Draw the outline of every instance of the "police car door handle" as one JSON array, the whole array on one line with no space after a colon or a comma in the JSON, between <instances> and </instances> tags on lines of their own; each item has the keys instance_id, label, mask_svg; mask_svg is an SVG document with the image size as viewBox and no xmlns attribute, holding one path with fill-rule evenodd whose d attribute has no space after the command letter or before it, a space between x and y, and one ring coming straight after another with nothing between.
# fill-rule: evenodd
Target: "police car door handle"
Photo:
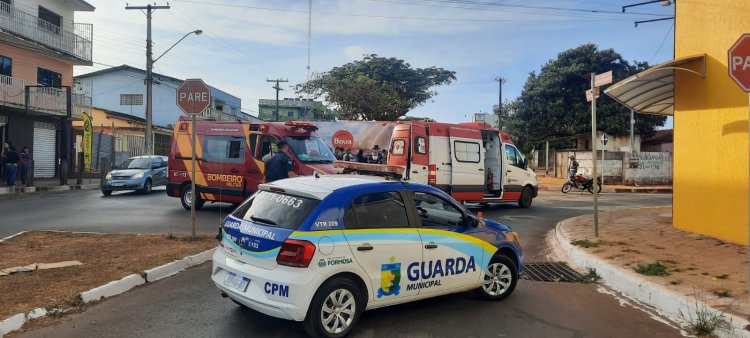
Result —
<instances>
[{"instance_id":1,"label":"police car door handle","mask_svg":"<svg viewBox=\"0 0 750 338\"><path fill-rule=\"evenodd\" d=\"M368 251L373 250L373 246L368 243L364 243L363 245L357 247L357 250L360 251Z\"/></svg>"},{"instance_id":2,"label":"police car door handle","mask_svg":"<svg viewBox=\"0 0 750 338\"><path fill-rule=\"evenodd\" d=\"M435 249L439 246L433 242L429 242L431 243L425 244L425 249Z\"/></svg>"}]
</instances>

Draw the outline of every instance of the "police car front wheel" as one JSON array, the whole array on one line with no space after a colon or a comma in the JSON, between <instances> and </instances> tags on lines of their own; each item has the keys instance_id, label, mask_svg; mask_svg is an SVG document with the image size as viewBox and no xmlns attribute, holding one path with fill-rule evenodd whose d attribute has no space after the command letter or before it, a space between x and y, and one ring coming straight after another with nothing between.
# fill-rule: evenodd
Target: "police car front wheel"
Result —
<instances>
[{"instance_id":1,"label":"police car front wheel","mask_svg":"<svg viewBox=\"0 0 750 338\"><path fill-rule=\"evenodd\" d=\"M509 296L515 288L518 278L518 271L516 266L510 258L501 255L494 257L488 266L487 271L484 275L481 287L476 290L478 294L484 298L492 300L500 300Z\"/></svg>"},{"instance_id":2,"label":"police car front wheel","mask_svg":"<svg viewBox=\"0 0 750 338\"><path fill-rule=\"evenodd\" d=\"M347 335L358 321L364 307L360 290L354 282L346 278L338 277L330 280L320 287L313 298L311 304L304 322L305 331L312 337L342 337Z\"/></svg>"}]
</instances>

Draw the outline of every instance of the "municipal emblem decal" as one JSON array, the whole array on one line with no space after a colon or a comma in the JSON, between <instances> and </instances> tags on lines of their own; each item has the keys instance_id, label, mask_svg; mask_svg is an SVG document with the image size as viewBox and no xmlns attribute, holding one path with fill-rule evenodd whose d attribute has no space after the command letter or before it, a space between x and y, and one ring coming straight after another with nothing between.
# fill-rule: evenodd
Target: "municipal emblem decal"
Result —
<instances>
[{"instance_id":1,"label":"municipal emblem decal","mask_svg":"<svg viewBox=\"0 0 750 338\"><path fill-rule=\"evenodd\" d=\"M384 296L394 295L398 295L400 291L401 271L401 263L395 263L395 257L390 257L390 263L382 264L381 267L381 286L377 292L377 297L380 298Z\"/></svg>"}]
</instances>

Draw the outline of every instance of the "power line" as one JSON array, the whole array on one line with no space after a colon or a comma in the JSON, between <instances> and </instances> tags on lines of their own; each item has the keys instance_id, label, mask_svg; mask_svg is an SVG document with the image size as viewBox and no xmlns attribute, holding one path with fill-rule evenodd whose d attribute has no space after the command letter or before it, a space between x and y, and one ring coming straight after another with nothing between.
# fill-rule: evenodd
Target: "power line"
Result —
<instances>
[{"instance_id":1,"label":"power line","mask_svg":"<svg viewBox=\"0 0 750 338\"><path fill-rule=\"evenodd\" d=\"M675 24L673 22L664 37L656 51L653 55L651 59L649 60L649 64L651 64L658 54L664 45L666 41L673 29Z\"/></svg>"},{"instance_id":2,"label":"power line","mask_svg":"<svg viewBox=\"0 0 750 338\"><path fill-rule=\"evenodd\" d=\"M506 18L502 19L487 19L465 18L446 18L424 17L395 16L346 13L319 12L315 13L322 15L340 16L361 17L389 19L410 20L433 21L445 21L468 22L500 22L523 21L528 21L523 19ZM173 1L197 4L214 6L250 9L283 12L308 14L306 10L285 9L255 6L235 4L231 4L191 0L175 0ZM403 0L398 2L381 0L381 2L392 2L402 4ZM540 14L544 15L544 13L529 12L527 11L522 13ZM599 18L603 19L618 20L618 18L612 17L610 18ZM555 15L555 13L546 13L549 15ZM596 17L587 17L590 18L598 18Z\"/></svg>"},{"instance_id":3,"label":"power line","mask_svg":"<svg viewBox=\"0 0 750 338\"><path fill-rule=\"evenodd\" d=\"M602 10L581 8L546 6L530 5L505 3L501 3L467 0L420 0L427 6L432 6L443 7L435 4L456 4L485 6L492 7L515 8L524 9L543 10L567 12L587 13L604 14L614 14L619 15L626 14L633 15L656 16L664 16L660 14L636 12L623 13L620 11ZM390 2L392 1L378 0L370 0L373 1Z\"/></svg>"}]
</instances>

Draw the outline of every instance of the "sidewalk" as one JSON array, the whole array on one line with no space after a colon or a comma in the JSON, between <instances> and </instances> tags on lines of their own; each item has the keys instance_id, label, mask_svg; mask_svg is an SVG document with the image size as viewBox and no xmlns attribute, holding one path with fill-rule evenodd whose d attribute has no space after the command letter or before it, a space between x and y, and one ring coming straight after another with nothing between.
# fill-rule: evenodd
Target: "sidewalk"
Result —
<instances>
[{"instance_id":1,"label":"sidewalk","mask_svg":"<svg viewBox=\"0 0 750 338\"><path fill-rule=\"evenodd\" d=\"M81 184L77 184L77 179L73 178L67 180L67 185L60 185L60 181L57 177L52 179L34 179L33 186L30 187L26 187L18 182L14 188L10 188L0 184L0 195L27 193L42 192L58 192L76 190L92 190L99 189L100 180L97 178L87 179L83 179Z\"/></svg>"},{"instance_id":2,"label":"sidewalk","mask_svg":"<svg viewBox=\"0 0 750 338\"><path fill-rule=\"evenodd\" d=\"M615 184L607 184L606 179L602 188L602 192L609 193L672 193L672 186L634 186ZM543 176L541 175L537 177L540 191L560 191L563 185L568 180L549 176Z\"/></svg>"},{"instance_id":3,"label":"sidewalk","mask_svg":"<svg viewBox=\"0 0 750 338\"><path fill-rule=\"evenodd\" d=\"M748 247L726 242L713 238L672 228L671 206L610 211L599 213L599 238L594 237L592 215L580 216L559 222L551 241L564 258L581 268L594 268L609 286L652 307L676 321L689 326L698 316L711 312L730 322L734 328L725 332L715 332L721 336L746 337L750 334L745 328L750 317L750 304L748 300Z\"/></svg>"}]
</instances>

